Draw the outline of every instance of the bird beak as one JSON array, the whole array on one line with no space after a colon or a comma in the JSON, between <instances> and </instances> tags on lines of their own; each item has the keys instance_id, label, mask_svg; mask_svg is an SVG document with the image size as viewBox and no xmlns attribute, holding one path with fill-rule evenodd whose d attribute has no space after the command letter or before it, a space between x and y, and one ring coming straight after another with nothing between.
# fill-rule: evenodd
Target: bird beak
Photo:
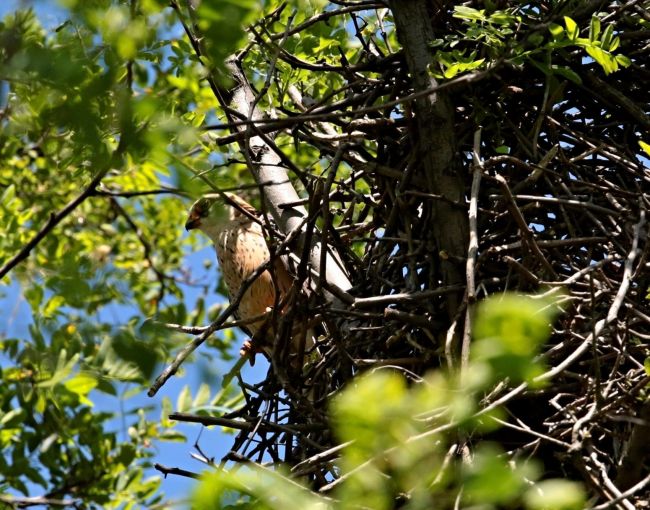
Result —
<instances>
[{"instance_id":1,"label":"bird beak","mask_svg":"<svg viewBox=\"0 0 650 510\"><path fill-rule=\"evenodd\" d=\"M201 220L199 216L197 215L191 215L188 219L185 224L185 228L187 232L193 229L198 228L201 224Z\"/></svg>"}]
</instances>

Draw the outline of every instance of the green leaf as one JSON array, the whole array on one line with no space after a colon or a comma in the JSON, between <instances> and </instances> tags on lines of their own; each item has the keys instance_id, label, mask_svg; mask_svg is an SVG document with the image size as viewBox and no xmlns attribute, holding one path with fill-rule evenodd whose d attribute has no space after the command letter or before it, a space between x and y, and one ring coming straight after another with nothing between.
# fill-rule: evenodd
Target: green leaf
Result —
<instances>
[{"instance_id":1,"label":"green leaf","mask_svg":"<svg viewBox=\"0 0 650 510\"><path fill-rule=\"evenodd\" d=\"M545 510L549 509L558 510L581 510L585 508L586 498L585 492L580 484L568 480L560 479L552 479L542 481L536 484L527 491L524 497L527 510Z\"/></svg>"},{"instance_id":2,"label":"green leaf","mask_svg":"<svg viewBox=\"0 0 650 510\"><path fill-rule=\"evenodd\" d=\"M593 41L597 40L600 34L601 26L600 20L597 15L593 15L591 19L590 26L589 36L589 40L593 42Z\"/></svg>"},{"instance_id":3,"label":"green leaf","mask_svg":"<svg viewBox=\"0 0 650 510\"><path fill-rule=\"evenodd\" d=\"M478 308L475 329L476 342L472 350L472 356L476 363L485 363L495 378L509 377L514 381L525 381L532 383L533 379L542 372L542 367L533 359L542 344L549 336L553 319L558 310L557 306L547 300L507 293L499 296L493 296L481 302Z\"/></svg>"},{"instance_id":4,"label":"green leaf","mask_svg":"<svg viewBox=\"0 0 650 510\"><path fill-rule=\"evenodd\" d=\"M174 442L185 442L187 439L186 435L178 431L174 430L165 430L159 435L159 439L163 441Z\"/></svg>"},{"instance_id":5,"label":"green leaf","mask_svg":"<svg viewBox=\"0 0 650 510\"><path fill-rule=\"evenodd\" d=\"M118 454L115 458L116 462L122 466L126 467L130 466L134 459L136 455L136 449L134 445L128 444L123 444L120 448Z\"/></svg>"},{"instance_id":6,"label":"green leaf","mask_svg":"<svg viewBox=\"0 0 650 510\"><path fill-rule=\"evenodd\" d=\"M21 408L13 409L6 413L4 413L0 419L0 424L4 429L4 427L8 428L12 426L20 424L24 420L25 416L25 410Z\"/></svg>"},{"instance_id":7,"label":"green leaf","mask_svg":"<svg viewBox=\"0 0 650 510\"><path fill-rule=\"evenodd\" d=\"M0 198L0 204L6 207L9 206L14 199L16 195L16 188L13 183L5 188Z\"/></svg>"},{"instance_id":8,"label":"green leaf","mask_svg":"<svg viewBox=\"0 0 650 510\"><path fill-rule=\"evenodd\" d=\"M225 0L218 3L201 2L197 11L197 18L204 38L202 42L212 62L220 71L215 77L225 83L225 77L229 75L225 69L225 60L234 53L238 45L245 37L244 27L258 8L257 2L250 0L237 1Z\"/></svg>"},{"instance_id":9,"label":"green leaf","mask_svg":"<svg viewBox=\"0 0 650 510\"><path fill-rule=\"evenodd\" d=\"M192 399L190 390L189 385L185 385L182 389L177 398L176 407L177 412L186 412L191 409L192 403Z\"/></svg>"},{"instance_id":10,"label":"green leaf","mask_svg":"<svg viewBox=\"0 0 650 510\"><path fill-rule=\"evenodd\" d=\"M485 21L486 19L484 10L478 10L470 7L462 6L454 6L454 10L453 17L454 17L471 21Z\"/></svg>"},{"instance_id":11,"label":"green leaf","mask_svg":"<svg viewBox=\"0 0 650 510\"><path fill-rule=\"evenodd\" d=\"M616 62L623 67L629 67L632 63L630 59L626 56L622 55L617 55L615 58Z\"/></svg>"},{"instance_id":12,"label":"green leaf","mask_svg":"<svg viewBox=\"0 0 650 510\"><path fill-rule=\"evenodd\" d=\"M41 285L36 284L31 286L24 291L24 296L34 312L38 311L42 302L44 295L44 291Z\"/></svg>"},{"instance_id":13,"label":"green leaf","mask_svg":"<svg viewBox=\"0 0 650 510\"><path fill-rule=\"evenodd\" d=\"M323 510L331 506L325 498L301 486L299 482L290 478L281 470L274 471L258 468L254 465L246 470L231 471L225 470L213 471L204 476L194 490L191 509L196 510L211 510L219 508L229 508L235 500L233 492L251 496L239 501L237 508L289 510Z\"/></svg>"},{"instance_id":14,"label":"green leaf","mask_svg":"<svg viewBox=\"0 0 650 510\"><path fill-rule=\"evenodd\" d=\"M86 396L97 386L97 379L92 375L88 373L80 373L75 376L64 383L64 386L70 391L77 395L82 403L91 407L94 405Z\"/></svg>"},{"instance_id":15,"label":"green leaf","mask_svg":"<svg viewBox=\"0 0 650 510\"><path fill-rule=\"evenodd\" d=\"M462 68L462 64L459 63L455 63L445 69L443 76L448 79L450 79L454 77L459 73Z\"/></svg>"},{"instance_id":16,"label":"green leaf","mask_svg":"<svg viewBox=\"0 0 650 510\"><path fill-rule=\"evenodd\" d=\"M386 447L384 434L368 434L369 430L385 431L392 426L386 421L390 415L395 416L399 415L399 411L406 403L404 399L406 387L403 377L393 373L379 373L359 378L354 386L344 393L334 402L333 409L334 419L342 441L355 440L354 449L363 457L380 451ZM363 407L364 413L358 413Z\"/></svg>"},{"instance_id":17,"label":"green leaf","mask_svg":"<svg viewBox=\"0 0 650 510\"><path fill-rule=\"evenodd\" d=\"M559 66L552 66L551 68L554 74L562 76L579 85L582 83L581 77L577 73L571 69L567 67Z\"/></svg>"},{"instance_id":18,"label":"green leaf","mask_svg":"<svg viewBox=\"0 0 650 510\"><path fill-rule=\"evenodd\" d=\"M507 462L502 451L497 446L487 443L483 443L477 448L472 462L466 469L464 476L465 481L463 485L466 497L473 501L483 504L488 503L504 503L513 499L523 489L526 479L536 478L539 468L533 463L522 463L515 469Z\"/></svg>"},{"instance_id":19,"label":"green leaf","mask_svg":"<svg viewBox=\"0 0 650 510\"><path fill-rule=\"evenodd\" d=\"M210 386L205 383L201 384L197 393L191 405L191 407L195 409L203 406L209 401L210 397Z\"/></svg>"},{"instance_id":20,"label":"green leaf","mask_svg":"<svg viewBox=\"0 0 650 510\"><path fill-rule=\"evenodd\" d=\"M645 142L641 140L638 141L640 147L641 147L648 156L650 156L650 144Z\"/></svg>"},{"instance_id":21,"label":"green leaf","mask_svg":"<svg viewBox=\"0 0 650 510\"><path fill-rule=\"evenodd\" d=\"M601 66L606 74L610 74L614 72L618 69L618 64L616 60L607 52L595 46L587 46L586 49L587 53Z\"/></svg>"},{"instance_id":22,"label":"green leaf","mask_svg":"<svg viewBox=\"0 0 650 510\"><path fill-rule=\"evenodd\" d=\"M560 40L562 37L564 33L564 28L560 25L559 24L551 23L548 28L554 40Z\"/></svg>"},{"instance_id":23,"label":"green leaf","mask_svg":"<svg viewBox=\"0 0 650 510\"><path fill-rule=\"evenodd\" d=\"M48 301L43 309L42 314L44 317L49 318L53 317L60 307L65 303L65 299L59 295L53 295Z\"/></svg>"},{"instance_id":24,"label":"green leaf","mask_svg":"<svg viewBox=\"0 0 650 510\"><path fill-rule=\"evenodd\" d=\"M74 355L67 361L67 354L66 350L61 350L57 361L57 365L53 373L50 377L43 380L37 383L37 386L41 388L51 388L61 383L69 377L79 358L79 354Z\"/></svg>"},{"instance_id":25,"label":"green leaf","mask_svg":"<svg viewBox=\"0 0 650 510\"><path fill-rule=\"evenodd\" d=\"M564 16L564 20L567 34L570 40L574 41L578 38L579 30L577 25L574 20L567 16Z\"/></svg>"},{"instance_id":26,"label":"green leaf","mask_svg":"<svg viewBox=\"0 0 650 510\"><path fill-rule=\"evenodd\" d=\"M611 48L612 41L614 28L612 24L609 24L605 29L602 36L601 41L602 48L607 51L613 51Z\"/></svg>"}]
</instances>

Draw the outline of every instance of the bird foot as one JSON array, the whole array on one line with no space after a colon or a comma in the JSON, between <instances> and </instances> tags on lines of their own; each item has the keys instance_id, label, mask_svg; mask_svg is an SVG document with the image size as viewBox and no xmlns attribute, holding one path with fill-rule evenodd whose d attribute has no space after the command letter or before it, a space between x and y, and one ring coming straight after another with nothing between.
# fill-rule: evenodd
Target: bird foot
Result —
<instances>
[{"instance_id":1,"label":"bird foot","mask_svg":"<svg viewBox=\"0 0 650 510\"><path fill-rule=\"evenodd\" d=\"M261 351L250 339L246 339L243 343L242 347L240 349L240 355L243 357L248 357L251 366L254 366L256 354Z\"/></svg>"}]
</instances>

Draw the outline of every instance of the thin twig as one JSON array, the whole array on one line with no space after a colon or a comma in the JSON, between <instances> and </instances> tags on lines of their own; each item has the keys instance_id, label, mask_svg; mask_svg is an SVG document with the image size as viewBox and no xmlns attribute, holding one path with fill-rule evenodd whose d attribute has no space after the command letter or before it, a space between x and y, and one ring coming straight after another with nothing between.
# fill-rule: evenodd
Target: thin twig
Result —
<instances>
[{"instance_id":1,"label":"thin twig","mask_svg":"<svg viewBox=\"0 0 650 510\"><path fill-rule=\"evenodd\" d=\"M476 299L475 278L475 268L479 245L478 236L478 197L483 167L481 155L481 129L479 128L474 135L472 174L472 182L470 194L470 202L468 214L469 220L469 232L468 253L466 265L466 278L467 284L466 293L467 305L461 349L460 366L461 378L464 378L469 364L470 343L472 331L472 323Z\"/></svg>"}]
</instances>

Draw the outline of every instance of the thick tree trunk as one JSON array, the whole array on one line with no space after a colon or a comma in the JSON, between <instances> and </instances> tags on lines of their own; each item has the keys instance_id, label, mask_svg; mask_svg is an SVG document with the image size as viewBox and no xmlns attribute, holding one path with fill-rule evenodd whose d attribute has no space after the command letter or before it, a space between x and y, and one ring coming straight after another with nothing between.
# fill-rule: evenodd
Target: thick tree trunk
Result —
<instances>
[{"instance_id":1,"label":"thick tree trunk","mask_svg":"<svg viewBox=\"0 0 650 510\"><path fill-rule=\"evenodd\" d=\"M461 167L456 156L456 143L454 129L454 108L445 92L435 92L416 100L414 107L418 131L415 138L421 158L429 192L445 198L435 203L432 230L440 256L440 272L443 285L462 284L465 279L462 260L466 257L468 238L468 218L465 211L449 202L464 203L464 181ZM431 89L438 85L428 69L434 62L430 44L435 36L432 23L440 13L441 2L422 0L392 0L391 7L396 25L398 38L403 48L415 92ZM453 318L460 303L460 295L450 296L447 308L449 319Z\"/></svg>"}]
</instances>

